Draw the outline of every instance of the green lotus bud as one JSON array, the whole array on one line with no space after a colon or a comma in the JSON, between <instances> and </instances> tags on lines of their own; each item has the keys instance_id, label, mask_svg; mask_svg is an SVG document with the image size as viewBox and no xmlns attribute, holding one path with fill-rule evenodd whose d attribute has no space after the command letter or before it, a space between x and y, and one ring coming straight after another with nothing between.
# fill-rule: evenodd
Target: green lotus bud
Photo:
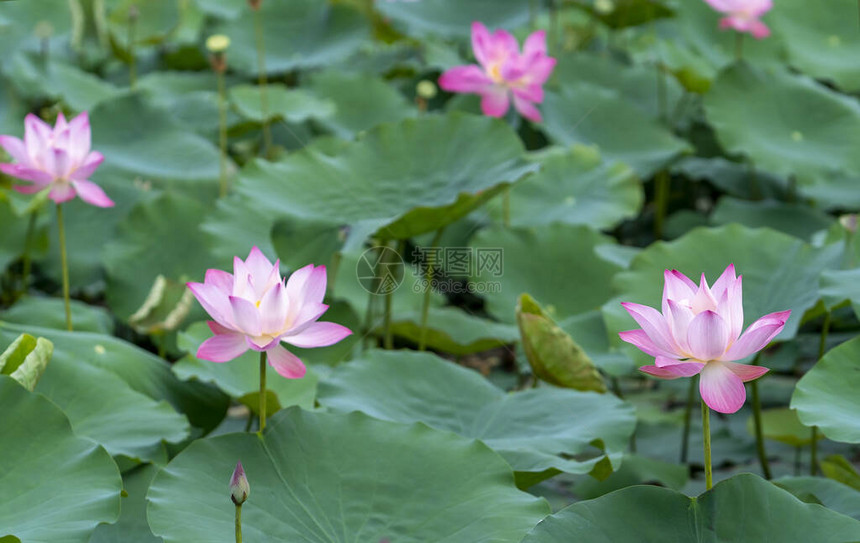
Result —
<instances>
[{"instance_id":1,"label":"green lotus bud","mask_svg":"<svg viewBox=\"0 0 860 543\"><path fill-rule=\"evenodd\" d=\"M431 81L427 80L422 80L417 84L416 88L416 92L418 96L426 100L430 100L434 98L438 93L438 89L435 83Z\"/></svg>"},{"instance_id":2,"label":"green lotus bud","mask_svg":"<svg viewBox=\"0 0 860 543\"><path fill-rule=\"evenodd\" d=\"M241 462L239 460L230 481L230 485L231 499L235 505L240 506L246 501L250 493L250 487Z\"/></svg>"}]
</instances>

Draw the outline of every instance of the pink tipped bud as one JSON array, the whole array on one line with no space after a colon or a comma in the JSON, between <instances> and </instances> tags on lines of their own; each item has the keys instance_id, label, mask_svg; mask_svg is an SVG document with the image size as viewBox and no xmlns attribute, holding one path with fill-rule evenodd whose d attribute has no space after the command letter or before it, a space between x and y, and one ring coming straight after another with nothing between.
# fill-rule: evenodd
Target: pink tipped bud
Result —
<instances>
[{"instance_id":1,"label":"pink tipped bud","mask_svg":"<svg viewBox=\"0 0 860 543\"><path fill-rule=\"evenodd\" d=\"M231 498L235 505L240 506L246 501L250 493L250 487L241 462L238 462L230 481Z\"/></svg>"}]
</instances>

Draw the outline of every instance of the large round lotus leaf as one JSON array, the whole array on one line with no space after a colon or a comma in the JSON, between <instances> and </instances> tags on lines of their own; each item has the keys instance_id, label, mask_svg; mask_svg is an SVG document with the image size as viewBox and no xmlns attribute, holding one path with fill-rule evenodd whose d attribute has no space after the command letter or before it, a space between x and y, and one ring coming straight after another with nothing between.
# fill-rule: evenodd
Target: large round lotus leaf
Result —
<instances>
[{"instance_id":1,"label":"large round lotus leaf","mask_svg":"<svg viewBox=\"0 0 860 543\"><path fill-rule=\"evenodd\" d=\"M729 153L747 156L760 168L780 175L795 176L799 182L809 184L838 172L860 174L860 155L855 151L860 145L860 107L857 103L803 76L792 75L782 70L762 71L740 62L722 71L704 100L706 114L720 142Z\"/></svg>"},{"instance_id":2,"label":"large round lotus leaf","mask_svg":"<svg viewBox=\"0 0 860 543\"><path fill-rule=\"evenodd\" d=\"M860 268L844 270L830 270L826 271L821 275L820 282L820 291L825 304L829 309L839 305L848 300L855 314L860 318Z\"/></svg>"},{"instance_id":3,"label":"large round lotus leaf","mask_svg":"<svg viewBox=\"0 0 860 543\"><path fill-rule=\"evenodd\" d=\"M67 62L52 61L46 64L31 57L17 56L6 69L15 84L24 94L33 99L59 100L76 112L91 109L98 103L109 98L118 93L117 87L110 83Z\"/></svg>"},{"instance_id":4,"label":"large round lotus leaf","mask_svg":"<svg viewBox=\"0 0 860 543\"><path fill-rule=\"evenodd\" d=\"M127 495L123 497L120 517L116 523L110 525L102 524L94 532L88 543L161 543L162 539L154 536L149 528L146 517L146 506L145 495L154 476L159 469L151 464L146 464L123 473L123 489Z\"/></svg>"},{"instance_id":5,"label":"large round lotus leaf","mask_svg":"<svg viewBox=\"0 0 860 543\"><path fill-rule=\"evenodd\" d=\"M424 0L420 2L408 1L386 1L376 2L375 7L381 14L395 22L396 26L401 27L411 36L422 37L430 35L449 37L469 37L472 22L481 21L491 29L500 28L511 30L526 24L529 19L529 4L520 0Z\"/></svg>"},{"instance_id":6,"label":"large round lotus leaf","mask_svg":"<svg viewBox=\"0 0 860 543\"><path fill-rule=\"evenodd\" d=\"M515 226L535 226L558 222L591 226L596 229L610 229L622 221L636 216L645 200L642 186L636 174L625 164L616 162L611 164L601 160L600 155L587 147L575 145L570 152L554 150L537 158L542 165L541 171L524 182L512 188L510 194L510 225ZM493 216L502 219L501 202L497 199L492 202Z\"/></svg>"},{"instance_id":7,"label":"large round lotus leaf","mask_svg":"<svg viewBox=\"0 0 860 543\"><path fill-rule=\"evenodd\" d=\"M561 224L553 224L529 229L491 228L480 231L471 242L476 254L476 269L472 282L486 284L480 291L486 299L486 308L495 317L504 322L515 323L515 309L519 295L525 292L530 294L558 320L598 308L612 296L611 277L622 268L602 258L595 251L596 247L615 243L612 239L586 227Z\"/></svg>"},{"instance_id":8,"label":"large round lotus leaf","mask_svg":"<svg viewBox=\"0 0 860 543\"><path fill-rule=\"evenodd\" d=\"M857 393L857 388L860 384L860 338L855 338L840 345L830 351L807 372L798 382L791 401L791 407L797 409L800 420L808 426L818 426L823 434L834 441L853 443L860 443L860 418L856 417L860 409L860 397Z\"/></svg>"},{"instance_id":9,"label":"large round lotus leaf","mask_svg":"<svg viewBox=\"0 0 860 543\"><path fill-rule=\"evenodd\" d=\"M144 94L128 93L102 102L90 112L92 131L93 148L103 153L106 158L103 166L146 178L190 182L211 181L213 196L216 192L215 183L219 175L219 151L214 145L180 124L164 109L158 107Z\"/></svg>"},{"instance_id":10,"label":"large round lotus leaf","mask_svg":"<svg viewBox=\"0 0 860 543\"><path fill-rule=\"evenodd\" d=\"M267 72L274 74L330 64L348 57L369 39L369 23L356 9L324 0L292 0L288 2L276 1L265 1L261 3L260 12L264 32L265 62ZM223 21L213 27L212 34L227 34L231 39L228 57L231 68L249 74L258 74L258 61L253 10L245 8L238 19L231 21Z\"/></svg>"},{"instance_id":11,"label":"large round lotus leaf","mask_svg":"<svg viewBox=\"0 0 860 543\"><path fill-rule=\"evenodd\" d=\"M455 114L442 117L428 117L379 126L354 143L344 144L335 157L312 145L275 163L256 161L243 168L234 190L253 205L257 222L273 225L279 218L292 217L322 220L333 224L350 225L355 232L371 234L377 231L382 238L403 239L438 229L469 213L510 184L538 167L523 160L523 146L512 129L501 120Z\"/></svg>"},{"instance_id":12,"label":"large round lotus leaf","mask_svg":"<svg viewBox=\"0 0 860 543\"><path fill-rule=\"evenodd\" d=\"M827 4L827 9L809 9L810 5L803 0L783 0L773 12L774 28L781 34L787 37L785 44L788 54L788 60L791 65L808 75L833 82L840 88L849 92L860 92L860 74L856 66L856 60L860 54L860 35L857 31L858 5L854 0L834 0Z\"/></svg>"},{"instance_id":13,"label":"large round lotus leaf","mask_svg":"<svg viewBox=\"0 0 860 543\"><path fill-rule=\"evenodd\" d=\"M806 204L790 203L771 200L750 201L742 200L726 196L721 199L713 211L710 218L711 223L718 225L737 223L753 228L766 227L795 236L809 242L815 234L830 227L835 221L833 217Z\"/></svg>"},{"instance_id":14,"label":"large round lotus leaf","mask_svg":"<svg viewBox=\"0 0 860 543\"><path fill-rule=\"evenodd\" d=\"M660 120L661 112L667 120L675 113L678 101L683 94L683 89L676 79L667 74L661 75L656 66L645 64L625 64L610 57L584 53L578 53L561 57L553 73L552 85L562 87L584 81L615 91L629 103L636 106L640 111L652 119ZM625 9L619 5L618 10Z\"/></svg>"},{"instance_id":15,"label":"large round lotus leaf","mask_svg":"<svg viewBox=\"0 0 860 543\"><path fill-rule=\"evenodd\" d=\"M398 90L380 78L362 73L346 73L338 71L327 71L314 75L307 87L322 99L333 102L335 106L334 114L319 120L319 124L336 135L346 139L352 139L358 134L382 123L397 122L416 115L417 111Z\"/></svg>"},{"instance_id":16,"label":"large round lotus leaf","mask_svg":"<svg viewBox=\"0 0 860 543\"><path fill-rule=\"evenodd\" d=\"M794 337L805 312L817 303L819 296L816 288L809 286L818 284L818 278L823 270L839 265L840 257L839 247L833 245L822 248L815 248L796 238L767 229L750 229L734 224L716 228L697 228L673 242L656 242L634 257L629 270L619 273L612 282L619 296L603 308L611 338L618 344L617 332L638 327L618 302L633 302L659 308L662 295L665 269L677 269L697 283L703 272L711 285L730 263L735 265L736 273L743 276L743 299L745 328L765 314L791 309L792 313L783 330L776 339L785 341Z\"/></svg>"},{"instance_id":17,"label":"large round lotus leaf","mask_svg":"<svg viewBox=\"0 0 860 543\"><path fill-rule=\"evenodd\" d=\"M242 510L243 535L246 541L280 540L284 541L373 542L388 541L402 543L518 542L549 509L545 502L516 489L509 465L481 443L417 424L412 426L375 420L359 413L345 415L307 412L294 408L280 412L270 419L262 438L254 434L231 434L194 442L155 477L147 496L150 527L168 543L194 541L233 542L234 509L227 483L238 459L242 461L252 491Z\"/></svg>"},{"instance_id":18,"label":"large round lotus leaf","mask_svg":"<svg viewBox=\"0 0 860 543\"><path fill-rule=\"evenodd\" d=\"M827 508L856 519L860 521L860 492L840 482L826 478L805 476L806 477L784 477L775 479L774 483L806 501L805 497L810 495Z\"/></svg>"},{"instance_id":19,"label":"large round lotus leaf","mask_svg":"<svg viewBox=\"0 0 860 543\"><path fill-rule=\"evenodd\" d=\"M545 120L545 129L555 143L566 146L577 143L597 146L602 156L608 161L619 161L627 163L643 177L647 177L668 164L683 153L689 150L688 144L674 136L672 132L644 112L617 91L580 80L566 84L560 90L547 92L542 109Z\"/></svg>"},{"instance_id":20,"label":"large round lotus leaf","mask_svg":"<svg viewBox=\"0 0 860 543\"><path fill-rule=\"evenodd\" d=\"M216 259L210 256L208 238L198 227L208 213L208 208L194 199L167 191L158 197L139 203L117 227L117 234L104 248L103 259L107 274L107 302L118 318L125 320L142 306L158 275L177 282L202 279L206 269L212 267L226 268L229 263L226 259ZM253 244L253 240L247 240L248 251Z\"/></svg>"},{"instance_id":21,"label":"large round lotus leaf","mask_svg":"<svg viewBox=\"0 0 860 543\"><path fill-rule=\"evenodd\" d=\"M121 378L108 370L63 357L59 357L51 362L38 384L36 391L46 396L66 413L76 435L89 438L103 446L112 455L121 455L137 460L149 462L166 463L166 458L162 442L179 443L189 436L190 427L187 418L177 412L165 400L157 401L135 390Z\"/></svg>"},{"instance_id":22,"label":"large round lotus leaf","mask_svg":"<svg viewBox=\"0 0 860 543\"><path fill-rule=\"evenodd\" d=\"M406 423L422 422L434 428L451 431L467 437L479 439L501 454L517 472L538 473L553 469L571 473L588 473L593 471L605 476L608 463L611 469L617 468L635 425L634 408L612 395L545 387L509 394L491 384L478 374L430 354L407 351L374 351L359 360L336 368L331 377L321 383L318 400L323 406L340 411L361 411L379 419Z\"/></svg>"},{"instance_id":23,"label":"large round lotus leaf","mask_svg":"<svg viewBox=\"0 0 860 543\"><path fill-rule=\"evenodd\" d=\"M860 539L860 522L815 504L803 503L788 492L754 475L741 474L719 483L710 491L694 499L672 490L650 486L633 486L596 499L577 503L545 519L524 539L522 543L567 543L571 541L587 541L591 543L640 543L644 541L659 541L667 543L707 543L752 541L842 543Z\"/></svg>"},{"instance_id":24,"label":"large round lotus leaf","mask_svg":"<svg viewBox=\"0 0 860 543\"><path fill-rule=\"evenodd\" d=\"M20 325L30 325L61 330L66 330L64 310L64 302L62 298L52 298L27 296L18 300L12 307L0 313L0 320ZM89 305L75 300L71 300L72 319L76 330L106 334L113 334L113 321L108 311L101 307Z\"/></svg>"},{"instance_id":25,"label":"large round lotus leaf","mask_svg":"<svg viewBox=\"0 0 860 543\"><path fill-rule=\"evenodd\" d=\"M729 195L750 200L767 199L784 199L786 195L785 180L762 171L757 171L752 164L746 164L730 161L722 157L712 157L708 158L691 156L678 161L671 169L671 173L683 175L692 180L700 181L705 180Z\"/></svg>"},{"instance_id":26,"label":"large round lotus leaf","mask_svg":"<svg viewBox=\"0 0 860 543\"><path fill-rule=\"evenodd\" d=\"M641 25L658 19L673 16L674 10L663 0L616 0L610 3L601 2L601 0L587 0L582 4L574 4L580 7L611 28L616 29Z\"/></svg>"},{"instance_id":27,"label":"large round lotus leaf","mask_svg":"<svg viewBox=\"0 0 860 543\"><path fill-rule=\"evenodd\" d=\"M216 141L219 122L219 110L216 75L211 72L165 71L156 71L139 78L137 82L137 88L146 91L152 98L153 104L162 109L167 110L170 116L184 126L193 128L197 132L212 141ZM228 111L228 125L234 122L232 113ZM231 78L227 77L228 86L232 83Z\"/></svg>"},{"instance_id":28,"label":"large round lotus leaf","mask_svg":"<svg viewBox=\"0 0 860 543\"><path fill-rule=\"evenodd\" d=\"M0 322L0 344L8 344L20 334L25 332L48 339L54 343L54 352L49 369L61 361L67 362L70 366L86 364L118 377L132 389L156 401L165 400L181 413L186 415L191 424L207 432L219 424L226 413L228 398L211 386L200 383L183 382L176 378L165 361L125 341L109 336L84 332L68 332L28 326L24 327ZM89 401L98 402L99 398L93 395Z\"/></svg>"},{"instance_id":29,"label":"large round lotus leaf","mask_svg":"<svg viewBox=\"0 0 860 543\"><path fill-rule=\"evenodd\" d=\"M189 353L173 365L173 371L182 379L195 379L205 382L211 382L233 397L239 399L253 394L258 402L259 394L259 354L255 351L249 351L228 363L216 363L198 359L194 354L201 343L213 335L205 323L200 322L192 325L179 336L179 347ZM278 401L274 403L272 413L282 407L297 405L309 409L313 408L318 379L313 370L301 379L285 379L276 374L270 369L268 373L267 390L273 392ZM249 408L256 409L259 403L248 402Z\"/></svg>"},{"instance_id":30,"label":"large round lotus leaf","mask_svg":"<svg viewBox=\"0 0 860 543\"><path fill-rule=\"evenodd\" d=\"M119 515L121 483L118 468L105 450L90 440L74 434L67 418L59 408L40 394L29 392L8 376L0 375L0 426L0 463L3 467L0 483L5 490L0 498L0 540L11 535L24 542L86 543L99 522L115 522Z\"/></svg>"},{"instance_id":31,"label":"large round lotus leaf","mask_svg":"<svg viewBox=\"0 0 860 543\"><path fill-rule=\"evenodd\" d=\"M260 87L249 85L237 85L230 88L229 97L232 104L239 114L248 119L258 122L265 120L284 120L294 123L300 123L312 118L323 119L331 116L335 110L334 102L323 100L301 89L287 89L283 84L272 84L267 87L265 92L268 109L265 116L262 112L262 93Z\"/></svg>"}]
</instances>

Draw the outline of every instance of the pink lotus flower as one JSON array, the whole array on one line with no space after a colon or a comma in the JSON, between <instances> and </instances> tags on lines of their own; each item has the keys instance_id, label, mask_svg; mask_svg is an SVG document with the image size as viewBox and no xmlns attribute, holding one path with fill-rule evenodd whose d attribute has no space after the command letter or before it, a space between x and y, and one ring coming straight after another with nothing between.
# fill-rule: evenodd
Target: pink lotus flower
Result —
<instances>
[{"instance_id":1,"label":"pink lotus flower","mask_svg":"<svg viewBox=\"0 0 860 543\"><path fill-rule=\"evenodd\" d=\"M235 256L233 274L214 269L207 270L204 283L187 283L199 302L214 320L207 323L215 336L206 340L198 349L197 358L220 363L230 361L250 349L261 352L266 350L268 363L283 377L294 379L303 377L307 370L301 360L281 346L282 341L303 348L328 346L338 342L352 333L349 329L331 322L316 322L329 307L322 303L326 288L326 271L324 266L316 267L309 265L294 272L285 285L279 273L279 261L273 265L257 247L253 247L245 262Z\"/></svg>"},{"instance_id":2,"label":"pink lotus flower","mask_svg":"<svg viewBox=\"0 0 860 543\"><path fill-rule=\"evenodd\" d=\"M0 136L0 144L17 163L0 163L0 171L15 178L27 181L33 184L13 187L17 191L30 194L50 189L49 197L58 204L72 199L77 195L87 203L100 207L112 207L114 203L99 186L88 180L105 158L101 153L91 150L91 132L88 114L84 112L69 122L60 113L53 128L31 113L25 119L25 135L23 140L10 136Z\"/></svg>"},{"instance_id":3,"label":"pink lotus flower","mask_svg":"<svg viewBox=\"0 0 860 543\"><path fill-rule=\"evenodd\" d=\"M770 35L770 29L759 19L772 8L772 0L705 0L712 8L721 13L728 14L720 22L721 28L732 28L739 32L748 33L757 39L762 39Z\"/></svg>"},{"instance_id":4,"label":"pink lotus flower","mask_svg":"<svg viewBox=\"0 0 860 543\"><path fill-rule=\"evenodd\" d=\"M640 367L641 371L663 379L673 379L701 374L700 393L706 404L717 412L733 413L740 409L745 400L744 382L753 380L768 372L767 368L734 362L752 355L764 348L783 328L791 311L771 313L754 322L743 334L742 277L735 277L734 265L730 265L710 289L703 274L699 286L677 270L666 270L661 313L650 307L632 303L621 304L642 328L619 333L620 338L655 358L655 365Z\"/></svg>"},{"instance_id":5,"label":"pink lotus flower","mask_svg":"<svg viewBox=\"0 0 860 543\"><path fill-rule=\"evenodd\" d=\"M521 55L516 39L505 30L497 30L491 35L482 23L475 21L472 25L472 43L474 54L480 65L457 66L443 73L439 81L440 87L450 92L479 94L482 98L481 107L486 116L500 117L507 113L512 96L515 109L529 120L540 122L543 118L534 104L542 102L544 98L543 85L552 73L557 60L547 56L545 31L536 31L527 38Z\"/></svg>"}]
</instances>

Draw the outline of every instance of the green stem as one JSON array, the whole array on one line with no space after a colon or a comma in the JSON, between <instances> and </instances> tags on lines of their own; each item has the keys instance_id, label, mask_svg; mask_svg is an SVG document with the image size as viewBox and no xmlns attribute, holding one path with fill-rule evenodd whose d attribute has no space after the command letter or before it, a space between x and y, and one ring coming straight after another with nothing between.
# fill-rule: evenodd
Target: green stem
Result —
<instances>
[{"instance_id":1,"label":"green stem","mask_svg":"<svg viewBox=\"0 0 860 543\"><path fill-rule=\"evenodd\" d=\"M392 317L392 311L393 295L394 289L388 289L385 294L384 317L384 347L387 351L393 349L393 334L391 325Z\"/></svg>"},{"instance_id":2,"label":"green stem","mask_svg":"<svg viewBox=\"0 0 860 543\"><path fill-rule=\"evenodd\" d=\"M70 302L70 297L69 276L67 259L65 231L62 208L62 204L57 203L57 217L61 257L62 283L65 308L66 327L69 332L73 330Z\"/></svg>"},{"instance_id":3,"label":"green stem","mask_svg":"<svg viewBox=\"0 0 860 543\"><path fill-rule=\"evenodd\" d=\"M611 387L614 395L621 400L625 399L624 398L623 392L621 388L619 379L615 376L611 376L610 381Z\"/></svg>"},{"instance_id":4,"label":"green stem","mask_svg":"<svg viewBox=\"0 0 860 543\"><path fill-rule=\"evenodd\" d=\"M167 345L168 339L167 332L165 331L157 335L159 339L158 354L161 359L166 359L167 351Z\"/></svg>"},{"instance_id":5,"label":"green stem","mask_svg":"<svg viewBox=\"0 0 860 543\"><path fill-rule=\"evenodd\" d=\"M817 458L817 452L818 430L817 426L813 426L811 430L811 439L812 437L810 460L810 476L816 476L817 474L818 463Z\"/></svg>"},{"instance_id":6,"label":"green stem","mask_svg":"<svg viewBox=\"0 0 860 543\"><path fill-rule=\"evenodd\" d=\"M506 227L510 227L510 187L507 187L503 193L503 225Z\"/></svg>"},{"instance_id":7,"label":"green stem","mask_svg":"<svg viewBox=\"0 0 860 543\"><path fill-rule=\"evenodd\" d=\"M739 32L735 32L735 57L737 61L741 61L743 58L743 45L744 37L743 33Z\"/></svg>"},{"instance_id":8,"label":"green stem","mask_svg":"<svg viewBox=\"0 0 860 543\"><path fill-rule=\"evenodd\" d=\"M702 422L703 432L704 454L704 464L706 480L706 490L711 490L713 486L713 479L711 459L711 440L709 418L709 408L703 399L701 403L702 409Z\"/></svg>"},{"instance_id":9,"label":"green stem","mask_svg":"<svg viewBox=\"0 0 860 543\"><path fill-rule=\"evenodd\" d=\"M254 20L257 53L258 59L258 83L260 90L261 111L263 118L262 130L263 134L264 150L264 157L271 158L271 152L272 140L268 117L267 77L265 59L265 50L263 24L262 15L260 9L255 9Z\"/></svg>"},{"instance_id":10,"label":"green stem","mask_svg":"<svg viewBox=\"0 0 860 543\"><path fill-rule=\"evenodd\" d=\"M557 54L557 47L560 31L559 7L558 6L559 0L549 0L549 29L548 50L551 55L556 56Z\"/></svg>"},{"instance_id":11,"label":"green stem","mask_svg":"<svg viewBox=\"0 0 860 543\"><path fill-rule=\"evenodd\" d=\"M32 252L33 239L35 231L35 227L37 222L38 209L34 209L30 214L27 230L25 236L25 242L24 253L22 257L22 275L21 279L22 283L21 287L22 291L22 294L26 294L28 290L29 277L31 272Z\"/></svg>"},{"instance_id":12,"label":"green stem","mask_svg":"<svg viewBox=\"0 0 860 543\"><path fill-rule=\"evenodd\" d=\"M136 68L135 45L136 25L138 17L136 13L134 15L130 15L128 21L128 41L127 45L129 57L129 83L132 91L136 88L137 77ZM132 6L132 9L137 10L136 6Z\"/></svg>"},{"instance_id":13,"label":"green stem","mask_svg":"<svg viewBox=\"0 0 860 543\"><path fill-rule=\"evenodd\" d=\"M434 271L432 264L428 264L426 269L425 276L426 282L422 307L421 322L421 330L419 340L418 350L422 351L426 350L426 343L428 330L427 325L429 313L432 279ZM435 249L441 241L444 229L439 229L436 233L431 243L431 249Z\"/></svg>"},{"instance_id":14,"label":"green stem","mask_svg":"<svg viewBox=\"0 0 860 543\"><path fill-rule=\"evenodd\" d=\"M757 454L764 478L770 480L772 476L765 448L763 433L763 428L761 418L761 405L758 387L758 380L750 381L750 388L752 397L754 424L754 429L756 440L756 446ZM757 356L754 365L759 361Z\"/></svg>"},{"instance_id":15,"label":"green stem","mask_svg":"<svg viewBox=\"0 0 860 543\"><path fill-rule=\"evenodd\" d=\"M685 409L680 457L680 461L682 464L686 464L688 459L689 439L692 412L695 401L695 396L697 380L695 378L691 378L688 387L687 403Z\"/></svg>"},{"instance_id":16,"label":"green stem","mask_svg":"<svg viewBox=\"0 0 860 543\"><path fill-rule=\"evenodd\" d=\"M265 428L267 403L266 398L266 375L267 355L267 351L260 351L260 389L259 393L260 397L259 402L259 427L258 434L261 435Z\"/></svg>"},{"instance_id":17,"label":"green stem","mask_svg":"<svg viewBox=\"0 0 860 543\"><path fill-rule=\"evenodd\" d=\"M538 0L529 0L529 24L531 29L534 30L536 29L538 12Z\"/></svg>"},{"instance_id":18,"label":"green stem","mask_svg":"<svg viewBox=\"0 0 860 543\"><path fill-rule=\"evenodd\" d=\"M800 445L795 447L794 468L794 476L800 476L801 468L801 449Z\"/></svg>"},{"instance_id":19,"label":"green stem","mask_svg":"<svg viewBox=\"0 0 860 543\"><path fill-rule=\"evenodd\" d=\"M328 284L329 295L331 299L335 299L335 290L338 272L342 259L342 252L338 251L332 255L328 272L329 279Z\"/></svg>"},{"instance_id":20,"label":"green stem","mask_svg":"<svg viewBox=\"0 0 860 543\"><path fill-rule=\"evenodd\" d=\"M217 70L217 79L219 106L219 136L220 158L220 189L219 196L222 198L226 196L228 191L227 166L227 123L226 90L225 75L222 70Z\"/></svg>"},{"instance_id":21,"label":"green stem","mask_svg":"<svg viewBox=\"0 0 860 543\"><path fill-rule=\"evenodd\" d=\"M825 314L819 343L818 358L818 362L822 359L825 353L828 336L831 323L831 319L832 315L830 310L828 309ZM817 472L817 426L812 426L812 436L810 466L810 474L814 476Z\"/></svg>"},{"instance_id":22,"label":"green stem","mask_svg":"<svg viewBox=\"0 0 860 543\"><path fill-rule=\"evenodd\" d=\"M664 123L668 123L668 107L666 74L661 60L658 58L655 64L657 80L657 89L658 111L659 119Z\"/></svg>"},{"instance_id":23,"label":"green stem","mask_svg":"<svg viewBox=\"0 0 860 543\"><path fill-rule=\"evenodd\" d=\"M654 234L657 239L663 239L665 218L667 213L668 203L669 185L670 179L667 170L662 170L656 174L655 183L655 211Z\"/></svg>"},{"instance_id":24,"label":"green stem","mask_svg":"<svg viewBox=\"0 0 860 543\"><path fill-rule=\"evenodd\" d=\"M236 543L242 543L241 517L241 513L242 505L235 505L235 539Z\"/></svg>"}]
</instances>

